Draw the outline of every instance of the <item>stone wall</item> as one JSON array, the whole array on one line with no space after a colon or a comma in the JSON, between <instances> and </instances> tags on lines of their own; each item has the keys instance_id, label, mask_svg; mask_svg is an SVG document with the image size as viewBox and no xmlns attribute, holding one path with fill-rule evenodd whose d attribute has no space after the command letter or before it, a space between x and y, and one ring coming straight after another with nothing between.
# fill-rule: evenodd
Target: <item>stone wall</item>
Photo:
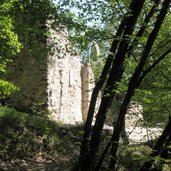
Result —
<instances>
[{"instance_id":1,"label":"stone wall","mask_svg":"<svg viewBox=\"0 0 171 171\"><path fill-rule=\"evenodd\" d=\"M93 72L91 68L91 65L89 63L85 63L85 64L81 66L81 81L82 89L81 87L82 93L82 117L84 122L86 121L89 107L90 102L92 93L94 87L95 81ZM97 103L95 109L95 113L96 115L100 102L100 96L97 100Z\"/></svg>"},{"instance_id":2,"label":"stone wall","mask_svg":"<svg viewBox=\"0 0 171 171\"><path fill-rule=\"evenodd\" d=\"M50 27L51 23L46 23L46 30L49 36L47 37L38 35L42 32L41 31L40 22L35 21L37 22L37 29L35 24L34 26L35 32L33 37L26 37L30 35L25 32L23 35L23 30L18 33L21 40L24 40L23 45L24 47L19 55L15 57L14 61L9 67L9 81L11 81L20 89L6 100L7 104L16 108L22 111L31 112L45 111L48 110L51 118L66 123L77 123L83 121L82 110L82 81L90 78L86 76L81 78L81 65L79 56L73 48L67 38L67 33L65 29L61 27L55 29ZM90 95L89 90L85 90L88 92L87 103L89 103ZM88 105L84 111L87 111ZM21 16L20 20L23 18ZM20 21L21 24L23 21ZM32 28L32 25L29 26ZM89 70L91 70L89 66Z\"/></svg>"},{"instance_id":3,"label":"stone wall","mask_svg":"<svg viewBox=\"0 0 171 171\"><path fill-rule=\"evenodd\" d=\"M9 67L9 75L8 79L18 86L19 90L8 98L6 101L7 104L16 108L22 111L31 112L49 111L51 118L66 123L72 124L85 121L86 117L93 85L92 81L93 75L90 66L86 67L86 64L84 67L88 69L87 71L89 75L81 75L81 65L79 56L68 40L66 29L60 25L56 28L50 26L54 23L45 21L37 15L36 17L28 14L17 17L17 24L16 32L18 33L20 40L23 44L23 48L20 54L16 56L13 62ZM86 79L88 86L85 90L83 85ZM83 95L85 91L86 96ZM82 107L86 104L86 107Z\"/></svg>"},{"instance_id":4,"label":"stone wall","mask_svg":"<svg viewBox=\"0 0 171 171\"><path fill-rule=\"evenodd\" d=\"M8 104L10 104L17 109L23 111L29 112L35 110L37 110L35 106L39 106L42 110L46 109L47 99L47 91L46 93L47 85L46 69L47 65L46 59L43 55L42 58L37 58L29 56L27 56L27 53L22 53L22 56L21 54L15 58L14 62L11 64L10 69L9 80L13 82L19 89L19 91L15 92L7 101Z\"/></svg>"},{"instance_id":5,"label":"stone wall","mask_svg":"<svg viewBox=\"0 0 171 171\"><path fill-rule=\"evenodd\" d=\"M52 114L52 118L65 123L69 123L82 122L81 99L82 98L81 93L81 75L80 77L81 66L79 57L75 50L72 48L66 36L67 36L66 32L58 29L54 30L50 29L51 36L48 40L48 45L52 46L51 47L51 50L48 55L48 66L47 71L48 85L47 89L48 95L48 109Z\"/></svg>"},{"instance_id":6,"label":"stone wall","mask_svg":"<svg viewBox=\"0 0 171 171\"><path fill-rule=\"evenodd\" d=\"M10 96L6 101L9 105L14 107L19 110L28 112L40 110L46 110L47 106L47 51L46 38L44 35L44 28L41 27L42 21L38 17L30 15L23 14L16 17L16 25L15 30L19 37L19 39L23 45L23 49L21 51L18 55L14 57L14 61L10 64L9 69L8 80L13 82L20 90Z\"/></svg>"}]
</instances>

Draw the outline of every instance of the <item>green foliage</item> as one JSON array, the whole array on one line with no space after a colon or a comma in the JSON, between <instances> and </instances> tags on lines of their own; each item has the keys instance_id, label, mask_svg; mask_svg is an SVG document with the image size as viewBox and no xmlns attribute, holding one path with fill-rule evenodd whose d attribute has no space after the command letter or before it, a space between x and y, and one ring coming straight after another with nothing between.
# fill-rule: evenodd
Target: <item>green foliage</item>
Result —
<instances>
[{"instance_id":1,"label":"green foliage","mask_svg":"<svg viewBox=\"0 0 171 171\"><path fill-rule=\"evenodd\" d=\"M134 171L140 170L139 169L143 163L147 160L148 160L148 156L152 150L147 146L129 146L131 147L127 146L129 147L124 147L124 149L121 149L119 152L119 156L118 161L119 159L119 164L120 168L123 168L120 170L125 170L125 171L129 170Z\"/></svg>"},{"instance_id":2,"label":"green foliage","mask_svg":"<svg viewBox=\"0 0 171 171\"><path fill-rule=\"evenodd\" d=\"M11 62L12 57L18 53L19 53L22 46L19 42L18 37L14 32L13 17L12 12L14 9L14 3L18 1L16 0L3 0L0 5L0 62L1 60L0 67L0 79L1 77L0 84L0 98L2 98L7 95L8 95L13 92L17 88L11 83L6 82L8 81L4 81L6 72L6 65L10 62Z\"/></svg>"},{"instance_id":3,"label":"green foliage","mask_svg":"<svg viewBox=\"0 0 171 171\"><path fill-rule=\"evenodd\" d=\"M118 14L120 13L117 7L117 3L111 3L107 1L97 0L99 1L89 1L89 3L87 3L83 1L73 1L66 0L68 1L58 1L56 2L58 9L59 13L61 17L60 21L65 25L66 25L69 30L69 37L72 43L77 46L80 51L82 52L86 50L88 45L93 41L106 40L110 40L113 38L113 34L115 30L116 29L112 30L116 25L118 22L120 17L122 17ZM116 14L117 12L117 15L113 15Z\"/></svg>"},{"instance_id":4,"label":"green foliage","mask_svg":"<svg viewBox=\"0 0 171 171\"><path fill-rule=\"evenodd\" d=\"M4 98L9 95L13 92L17 90L17 87L13 84L9 82L4 80L0 80L0 97L3 98Z\"/></svg>"},{"instance_id":5,"label":"green foliage","mask_svg":"<svg viewBox=\"0 0 171 171\"><path fill-rule=\"evenodd\" d=\"M0 115L1 121L4 120L9 121L7 122L11 122L9 123L14 126L18 124L19 123L22 125L26 123L27 118L27 114L19 112L18 112L15 110L11 108L6 107L4 106L5 107L0 106Z\"/></svg>"},{"instance_id":6,"label":"green foliage","mask_svg":"<svg viewBox=\"0 0 171 171\"><path fill-rule=\"evenodd\" d=\"M7 61L6 60L11 57L20 51L21 45L18 40L18 36L14 33L13 18L12 14L11 13L13 9L14 11L14 2L18 1L16 0L12 0L8 1L4 0L0 5L0 40L0 47L1 49L0 54L1 60Z\"/></svg>"},{"instance_id":7,"label":"green foliage","mask_svg":"<svg viewBox=\"0 0 171 171\"><path fill-rule=\"evenodd\" d=\"M142 84L135 94L134 100L138 101L143 106L144 116L150 126L156 126L157 123L161 126L165 125L167 121L170 114L171 108L171 92L170 94L171 89L170 88L171 82L170 78L171 70L170 63L171 65L171 54L168 54L165 58L165 59L160 62L148 75L144 80ZM152 58L148 61L147 66L151 65L151 64L155 59L159 57L169 48L170 48L169 43L168 44L170 38L169 33L170 35L170 29L166 30L166 21L171 17L168 17L160 32L159 37L159 39L157 39L157 44L155 48L157 49L151 57Z\"/></svg>"}]
</instances>

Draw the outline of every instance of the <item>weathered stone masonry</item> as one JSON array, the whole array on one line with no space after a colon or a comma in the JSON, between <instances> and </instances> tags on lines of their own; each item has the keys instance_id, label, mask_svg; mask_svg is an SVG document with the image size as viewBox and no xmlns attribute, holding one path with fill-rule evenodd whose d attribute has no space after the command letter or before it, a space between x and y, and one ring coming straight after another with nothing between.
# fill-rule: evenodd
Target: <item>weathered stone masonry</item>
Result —
<instances>
[{"instance_id":1,"label":"weathered stone masonry","mask_svg":"<svg viewBox=\"0 0 171 171\"><path fill-rule=\"evenodd\" d=\"M47 37L39 35L42 28L38 26L41 23L36 21L38 30L34 35L34 37L29 37L28 41L25 36L29 35L23 35L19 34L24 42L24 47L19 55L15 59L10 68L9 80L13 82L18 86L20 90L13 94L7 101L7 103L20 110L25 111L35 111L48 110L52 118L66 123L71 123L82 122L86 117L86 113L88 106L90 95L89 86L92 88L92 84L91 85L87 79L86 86L84 83L87 78L83 74L81 79L81 66L80 59L78 55L71 45L67 37L67 33L64 28L56 28L56 29L49 27L48 30L49 36ZM85 103L87 108L83 107Z\"/></svg>"},{"instance_id":2,"label":"weathered stone masonry","mask_svg":"<svg viewBox=\"0 0 171 171\"><path fill-rule=\"evenodd\" d=\"M47 88L48 96L48 109L52 114L53 118L55 118L60 121L65 122L72 123L77 122L81 122L82 120L81 99L82 99L81 92L81 74L80 76L81 66L79 56L77 55L75 51L71 46L68 40L67 41L66 32L64 31L58 30L57 32L54 30L50 29L51 35L51 36L48 40L48 44L52 45L51 51L52 52L48 54L47 71L48 84Z\"/></svg>"},{"instance_id":3,"label":"weathered stone masonry","mask_svg":"<svg viewBox=\"0 0 171 171\"><path fill-rule=\"evenodd\" d=\"M44 30L41 26L41 20L35 16L29 15L23 15L16 16L16 31L22 44L23 44L23 48L21 52L15 57L13 62L10 64L9 71L9 80L15 83L15 84L20 90L13 94L7 101L7 103L13 106L19 110L29 112L38 109L37 106L43 110L47 108L47 84L48 86L47 79L47 48L46 38L43 34Z\"/></svg>"}]
</instances>

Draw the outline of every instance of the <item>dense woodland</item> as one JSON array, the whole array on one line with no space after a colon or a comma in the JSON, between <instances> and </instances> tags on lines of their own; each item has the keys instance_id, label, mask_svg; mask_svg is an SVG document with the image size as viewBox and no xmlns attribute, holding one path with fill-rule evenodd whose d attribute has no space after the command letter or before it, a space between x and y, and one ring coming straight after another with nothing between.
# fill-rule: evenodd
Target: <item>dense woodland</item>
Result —
<instances>
[{"instance_id":1,"label":"dense woodland","mask_svg":"<svg viewBox=\"0 0 171 171\"><path fill-rule=\"evenodd\" d=\"M99 0L95 1L91 0L84 1L70 0L61 1L39 0L1 0L0 5L0 97L1 104L0 109L0 170L25 170L29 169L34 170L69 170L80 171L117 170L143 171L152 170L171 170L171 118L170 120L171 109L171 16L170 12L171 0ZM90 62L95 76L95 85L90 102L87 120L84 124L80 125L69 126L54 122L48 119L48 115L45 111L29 113L22 113L5 105L5 99L14 92L19 90L19 87L8 81L8 64L13 62L16 55L20 53L26 44L20 36L22 34L27 35L30 42L36 30L39 34L40 30L33 27L29 27L27 22L23 22L21 26L26 29L23 34L17 28L16 23L18 15L24 15L28 13L31 17L39 14L40 19L53 20L52 27L59 27L62 25L68 29L68 37L70 41L78 50L82 64ZM126 136L122 136L125 126L125 120L129 106L131 102L135 102L141 105L143 109L143 123L147 129L153 127L160 127L163 131L160 136L148 142L137 144L131 144ZM98 112L95 117L95 107L99 95L101 99ZM103 129L104 125L109 125L113 127L112 132ZM46 28L40 35L47 36ZM29 21L34 23L34 17ZM93 126L93 117L95 118L95 122ZM37 158L39 161L36 165ZM30 34L26 34L29 30Z\"/></svg>"}]
</instances>

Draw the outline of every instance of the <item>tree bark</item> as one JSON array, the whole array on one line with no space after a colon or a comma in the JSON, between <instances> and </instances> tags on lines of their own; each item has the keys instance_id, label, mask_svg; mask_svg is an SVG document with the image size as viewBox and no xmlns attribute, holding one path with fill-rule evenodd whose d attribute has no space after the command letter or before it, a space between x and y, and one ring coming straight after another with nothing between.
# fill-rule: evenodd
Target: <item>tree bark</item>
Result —
<instances>
[{"instance_id":1,"label":"tree bark","mask_svg":"<svg viewBox=\"0 0 171 171\"><path fill-rule=\"evenodd\" d=\"M158 33L161 26L166 15L171 1L169 0L165 0L163 3L162 9L161 9L152 31L148 38L146 45L142 54L142 56L138 65L133 74L129 84L128 87L127 93L121 106L120 112L119 114L118 121L115 128L112 136L114 137L113 140L113 142L111 150L111 154L110 169L115 169L117 161L117 157L116 156L118 148L120 135L122 130L125 119L125 114L126 116L128 106L136 88L139 86L142 80L143 79L139 80L139 79L143 70L145 63L148 57L153 45Z\"/></svg>"},{"instance_id":2,"label":"tree bark","mask_svg":"<svg viewBox=\"0 0 171 171\"><path fill-rule=\"evenodd\" d=\"M96 155L98 150L101 137L101 132L103 128L104 122L106 117L107 109L108 109L110 105L114 95L117 88L117 82L121 79L124 69L123 70L123 65L127 51L130 42L129 37L129 35L132 35L137 19L142 8L144 3L144 0L133 0L130 6L130 10L131 12L128 18L123 35L123 39L122 39L115 57L113 63L107 83L107 85L104 92L100 106L96 119L95 126L94 124L94 128L92 131L91 142L90 140L89 150L86 156L82 163L83 167L81 168L88 168L88 170L93 170L94 168L95 161Z\"/></svg>"},{"instance_id":3,"label":"tree bark","mask_svg":"<svg viewBox=\"0 0 171 171\"><path fill-rule=\"evenodd\" d=\"M92 94L89 108L87 116L87 119L85 125L84 132L82 140L81 148L80 153L80 160L79 158L80 165L81 167L84 163L84 159L88 151L89 139L91 131L93 116L94 118L94 113L97 100L98 96L98 95L104 84L106 80L108 74L110 70L113 59L116 52L116 50L120 42L119 41L122 37L123 31L125 27L126 22L126 16L122 21L116 34L116 40L113 41L112 46L110 50L110 53L108 57L104 67L102 73L93 90Z\"/></svg>"},{"instance_id":4,"label":"tree bark","mask_svg":"<svg viewBox=\"0 0 171 171\"><path fill-rule=\"evenodd\" d=\"M134 47L134 45L138 43L138 40L141 36L142 38L143 32L144 34L146 27L147 29L147 25L152 17L153 17L154 14L156 9L160 2L160 0L155 0L154 3L154 4L146 17L145 16L144 22L145 24L141 27L137 33L136 37L135 38L132 42L132 43L129 48L128 50L129 54L128 56L130 57L131 53L129 52L133 51ZM104 151L101 156L99 161L96 167L96 170L98 171L101 167L104 159L108 151L108 150L110 147L111 146L113 137L112 136L108 143ZM142 78L142 80L144 76L152 70L152 68L154 68L156 64L152 66L148 69L149 70L145 72ZM160 61L171 51L167 50L169 51L165 51L167 52L163 54L159 59L161 59L158 61ZM156 63L158 63L157 61Z\"/></svg>"}]
</instances>

